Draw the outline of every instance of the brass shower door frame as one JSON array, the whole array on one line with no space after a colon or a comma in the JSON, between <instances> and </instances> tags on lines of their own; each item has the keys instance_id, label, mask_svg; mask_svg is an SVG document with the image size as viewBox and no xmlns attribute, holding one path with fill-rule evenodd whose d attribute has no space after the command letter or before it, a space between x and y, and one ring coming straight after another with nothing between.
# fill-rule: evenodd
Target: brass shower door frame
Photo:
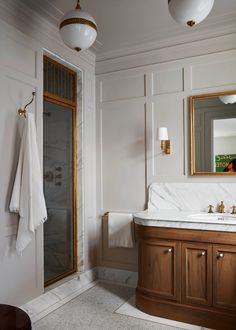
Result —
<instances>
[{"instance_id":1,"label":"brass shower door frame","mask_svg":"<svg viewBox=\"0 0 236 330\"><path fill-rule=\"evenodd\" d=\"M77 200L78 196L77 187L78 182L77 179L77 100L76 96L77 80L77 72L72 70L58 62L46 56L43 56L46 60L56 65L73 74L76 83L74 85L74 93L75 97L74 101L71 101L48 92L44 91L44 95L43 99L45 101L65 107L72 111L72 122L73 128L72 126L73 154L73 171L72 169L73 175L73 269L58 276L51 280L45 281L44 286L46 287L68 276L77 272L78 270L78 246L77 242L78 234L77 235L78 227Z\"/></svg>"}]
</instances>

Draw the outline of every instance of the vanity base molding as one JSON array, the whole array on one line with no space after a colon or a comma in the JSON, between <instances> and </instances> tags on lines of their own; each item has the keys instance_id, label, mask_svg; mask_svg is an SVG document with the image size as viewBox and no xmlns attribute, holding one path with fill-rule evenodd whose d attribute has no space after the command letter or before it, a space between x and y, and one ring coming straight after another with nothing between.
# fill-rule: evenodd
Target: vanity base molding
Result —
<instances>
[{"instance_id":1,"label":"vanity base molding","mask_svg":"<svg viewBox=\"0 0 236 330\"><path fill-rule=\"evenodd\" d=\"M236 330L236 233L228 232L220 232L167 228L150 227L138 225L137 228L139 243L139 277L138 286L136 290L136 304L137 308L148 314L218 330Z\"/></svg>"},{"instance_id":2,"label":"vanity base molding","mask_svg":"<svg viewBox=\"0 0 236 330\"><path fill-rule=\"evenodd\" d=\"M236 318L235 314L228 314L220 312L217 312L211 309L196 308L186 305L176 304L176 303L160 300L142 295L137 288L136 295L136 307L140 310L146 313L151 315L173 320L201 326L204 327L217 330L235 330L236 326Z\"/></svg>"}]
</instances>

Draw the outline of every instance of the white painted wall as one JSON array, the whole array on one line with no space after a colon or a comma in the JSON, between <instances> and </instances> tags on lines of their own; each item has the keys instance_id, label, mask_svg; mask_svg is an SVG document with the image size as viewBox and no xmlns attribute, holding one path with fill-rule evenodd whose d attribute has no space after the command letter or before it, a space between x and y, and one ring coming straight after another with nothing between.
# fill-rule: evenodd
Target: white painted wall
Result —
<instances>
[{"instance_id":1,"label":"white painted wall","mask_svg":"<svg viewBox=\"0 0 236 330\"><path fill-rule=\"evenodd\" d=\"M30 106L30 110L35 113L38 139L40 154L42 160L43 124L42 120L43 104L43 48L48 50L82 70L83 74L83 87L82 104L79 104L80 120L78 127L79 145L80 143L78 163L80 193L78 203L78 213L80 218L78 222L79 256L80 273L96 264L96 195L95 124L95 57L89 52L78 54L68 49L60 40L57 29L19 2L0 0L0 88L1 108L0 131L0 151L1 163L0 186L0 303L6 303L16 305L21 305L42 293L44 289L43 270L43 226L38 229L35 238L25 250L22 257L16 255L14 248L18 220L16 216L9 213L8 208L17 160L20 135L20 127L23 121L17 114L17 109L29 101L32 91L36 91L36 101Z\"/></svg>"},{"instance_id":2,"label":"white painted wall","mask_svg":"<svg viewBox=\"0 0 236 330\"><path fill-rule=\"evenodd\" d=\"M214 154L216 155L235 154L236 154L236 136L227 136L223 137L215 137L214 140Z\"/></svg>"},{"instance_id":3,"label":"white painted wall","mask_svg":"<svg viewBox=\"0 0 236 330\"><path fill-rule=\"evenodd\" d=\"M207 176L191 177L190 172L189 111L188 96L193 95L236 89L236 46L234 50L218 52L214 51L223 45L228 49L228 36L224 39L218 39L221 43L210 41L206 47L206 41L183 45L181 50L179 46L141 54L136 54L97 63L97 146L98 212L101 216L105 211L125 211L130 210L137 211L145 209L147 187L153 182L236 182L236 178ZM156 140L157 130L161 125L168 128L172 151L170 155L163 155L160 148L160 143ZM101 265L108 265L109 261L103 247L100 251L99 257ZM129 258L124 249L123 256L126 263L122 263L117 259L116 267L128 268L127 264ZM131 264L130 258L130 269L136 269ZM111 266L114 267L115 255ZM211 54L206 54L206 48ZM109 258L112 259L110 250Z\"/></svg>"}]
</instances>

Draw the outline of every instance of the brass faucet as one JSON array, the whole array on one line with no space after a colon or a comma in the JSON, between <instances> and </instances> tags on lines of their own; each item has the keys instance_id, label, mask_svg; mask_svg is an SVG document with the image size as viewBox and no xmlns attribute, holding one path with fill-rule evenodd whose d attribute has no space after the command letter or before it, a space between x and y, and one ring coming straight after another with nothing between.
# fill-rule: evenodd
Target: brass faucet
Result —
<instances>
[{"instance_id":1,"label":"brass faucet","mask_svg":"<svg viewBox=\"0 0 236 330\"><path fill-rule=\"evenodd\" d=\"M232 206L232 210L231 214L236 214L236 206Z\"/></svg>"},{"instance_id":2,"label":"brass faucet","mask_svg":"<svg viewBox=\"0 0 236 330\"><path fill-rule=\"evenodd\" d=\"M210 204L209 206L208 204L208 213L213 213L213 208L214 206Z\"/></svg>"},{"instance_id":3,"label":"brass faucet","mask_svg":"<svg viewBox=\"0 0 236 330\"><path fill-rule=\"evenodd\" d=\"M219 206L219 213L225 213L225 208L224 203L222 200L221 203Z\"/></svg>"}]
</instances>

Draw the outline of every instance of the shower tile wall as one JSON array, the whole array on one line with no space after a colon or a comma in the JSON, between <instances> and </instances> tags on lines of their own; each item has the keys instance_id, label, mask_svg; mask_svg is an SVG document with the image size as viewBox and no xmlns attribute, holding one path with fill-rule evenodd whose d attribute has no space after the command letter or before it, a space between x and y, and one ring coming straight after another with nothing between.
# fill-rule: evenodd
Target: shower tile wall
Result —
<instances>
[{"instance_id":1,"label":"shower tile wall","mask_svg":"<svg viewBox=\"0 0 236 330\"><path fill-rule=\"evenodd\" d=\"M72 110L49 102L44 102L44 189L48 213L48 220L45 224L44 229L44 238L45 282L72 270L73 268L73 175L72 168L73 160L72 127Z\"/></svg>"}]
</instances>

